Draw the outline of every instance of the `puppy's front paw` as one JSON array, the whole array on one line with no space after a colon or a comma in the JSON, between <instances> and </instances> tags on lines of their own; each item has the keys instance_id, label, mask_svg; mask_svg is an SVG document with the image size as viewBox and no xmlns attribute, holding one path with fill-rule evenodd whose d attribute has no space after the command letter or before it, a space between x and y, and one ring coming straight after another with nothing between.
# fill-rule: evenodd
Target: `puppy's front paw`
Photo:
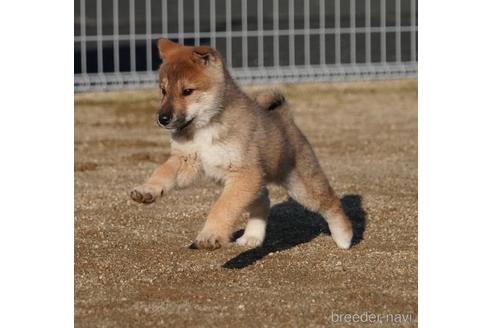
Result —
<instances>
[{"instance_id":1,"label":"puppy's front paw","mask_svg":"<svg viewBox=\"0 0 492 328\"><path fill-rule=\"evenodd\" d=\"M218 229L211 229L206 226L202 230L198 235L192 245L192 248L214 250L229 244L229 237L227 233Z\"/></svg>"},{"instance_id":2,"label":"puppy's front paw","mask_svg":"<svg viewBox=\"0 0 492 328\"><path fill-rule=\"evenodd\" d=\"M135 201L138 202L142 203L147 204L154 202L157 198L163 194L163 189L157 185L149 184L144 184L134 188L130 193L131 198Z\"/></svg>"}]
</instances>

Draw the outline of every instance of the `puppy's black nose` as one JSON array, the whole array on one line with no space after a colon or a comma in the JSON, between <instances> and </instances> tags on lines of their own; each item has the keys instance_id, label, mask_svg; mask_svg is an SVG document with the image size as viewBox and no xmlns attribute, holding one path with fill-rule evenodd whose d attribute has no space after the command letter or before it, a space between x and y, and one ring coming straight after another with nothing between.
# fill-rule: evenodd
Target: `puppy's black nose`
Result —
<instances>
[{"instance_id":1,"label":"puppy's black nose","mask_svg":"<svg viewBox=\"0 0 492 328\"><path fill-rule=\"evenodd\" d=\"M160 112L158 116L158 120L161 125L165 126L169 124L171 120L171 115L167 113L163 112Z\"/></svg>"}]
</instances>

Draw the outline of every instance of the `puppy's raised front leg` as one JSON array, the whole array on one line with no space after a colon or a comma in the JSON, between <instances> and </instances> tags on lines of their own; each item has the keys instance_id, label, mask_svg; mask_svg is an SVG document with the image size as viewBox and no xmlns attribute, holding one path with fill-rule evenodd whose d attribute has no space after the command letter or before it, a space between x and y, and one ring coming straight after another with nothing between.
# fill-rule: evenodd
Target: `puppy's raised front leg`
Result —
<instances>
[{"instance_id":1,"label":"puppy's raised front leg","mask_svg":"<svg viewBox=\"0 0 492 328\"><path fill-rule=\"evenodd\" d=\"M193 244L197 248L215 249L228 244L234 225L244 211L256 198L262 187L262 174L255 169L246 169L229 176L226 182L223 192L212 208L208 216L204 226Z\"/></svg>"},{"instance_id":2,"label":"puppy's raised front leg","mask_svg":"<svg viewBox=\"0 0 492 328\"><path fill-rule=\"evenodd\" d=\"M199 175L199 169L196 161L188 156L172 155L166 162L158 167L144 184L136 187L131 191L130 195L132 199L138 202L147 204L155 201L160 196L162 196L164 192L168 192L177 186L184 187L190 184Z\"/></svg>"}]
</instances>

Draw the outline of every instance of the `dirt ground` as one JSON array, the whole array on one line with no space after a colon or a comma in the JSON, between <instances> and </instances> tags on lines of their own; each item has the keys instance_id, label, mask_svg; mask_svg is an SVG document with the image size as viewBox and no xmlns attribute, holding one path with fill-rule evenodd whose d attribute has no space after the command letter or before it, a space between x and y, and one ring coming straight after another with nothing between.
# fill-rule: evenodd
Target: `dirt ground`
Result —
<instances>
[{"instance_id":1,"label":"dirt ground","mask_svg":"<svg viewBox=\"0 0 492 328\"><path fill-rule=\"evenodd\" d=\"M252 250L235 246L213 251L192 250L188 248L203 223L209 208L220 192L220 187L204 179L189 189L173 192L149 206L136 203L129 199L130 188L139 184L169 155L168 135L153 122L159 91L142 91L75 95L75 327L167 327L212 326L293 327L356 326L361 324L336 321L340 314L376 315L383 316L374 326L385 327L400 323L398 315L412 315L412 321L401 326L417 326L417 81L398 81L310 84L279 86L291 104L297 122L312 144L326 173L355 226L359 242L348 251L337 249L322 219L290 200L280 187L270 187L272 204L265 246ZM262 88L249 87L248 93ZM244 219L236 230L244 228Z\"/></svg>"}]
</instances>

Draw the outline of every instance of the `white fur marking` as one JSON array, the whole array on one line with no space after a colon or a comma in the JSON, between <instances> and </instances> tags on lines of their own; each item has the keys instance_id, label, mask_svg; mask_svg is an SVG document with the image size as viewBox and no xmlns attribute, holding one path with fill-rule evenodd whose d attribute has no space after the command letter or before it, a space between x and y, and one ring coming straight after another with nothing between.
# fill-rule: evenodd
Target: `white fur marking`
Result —
<instances>
[{"instance_id":1,"label":"white fur marking","mask_svg":"<svg viewBox=\"0 0 492 328\"><path fill-rule=\"evenodd\" d=\"M266 220L258 218L250 218L245 229L244 235L235 241L239 245L247 246L251 246L255 247L261 245L265 237L266 229L266 224L267 224Z\"/></svg>"},{"instance_id":2,"label":"white fur marking","mask_svg":"<svg viewBox=\"0 0 492 328\"><path fill-rule=\"evenodd\" d=\"M177 151L186 154L197 154L201 161L204 172L207 176L220 181L224 179L225 177L226 170L241 163L242 156L240 148L234 143L230 143L220 142L216 140L219 136L221 132L221 125L214 124L197 130L192 141L182 143L178 143L172 139L171 145L174 151Z\"/></svg>"},{"instance_id":3,"label":"white fur marking","mask_svg":"<svg viewBox=\"0 0 492 328\"><path fill-rule=\"evenodd\" d=\"M197 128L205 127L210 121L212 117L218 113L219 109L217 98L214 93L210 92L205 92L200 95L199 99L194 103L188 106L187 110L186 119L188 121L192 119L196 119L194 123Z\"/></svg>"}]
</instances>

